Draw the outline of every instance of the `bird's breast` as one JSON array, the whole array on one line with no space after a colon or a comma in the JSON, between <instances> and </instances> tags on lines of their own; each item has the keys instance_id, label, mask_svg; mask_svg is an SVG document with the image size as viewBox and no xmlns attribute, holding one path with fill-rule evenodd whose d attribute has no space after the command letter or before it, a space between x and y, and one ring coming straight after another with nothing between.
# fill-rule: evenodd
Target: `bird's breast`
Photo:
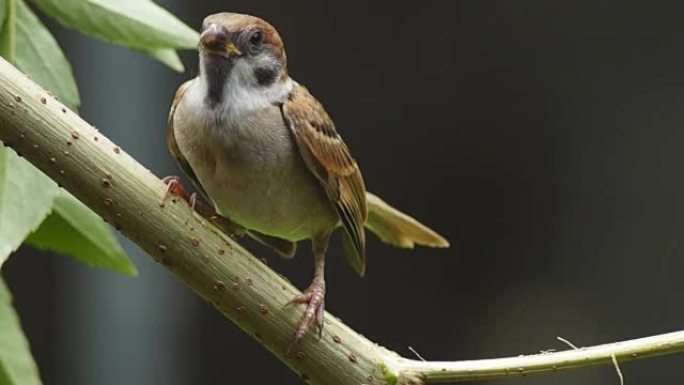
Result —
<instances>
[{"instance_id":1,"label":"bird's breast","mask_svg":"<svg viewBox=\"0 0 684 385\"><path fill-rule=\"evenodd\" d=\"M291 240L305 239L334 227L338 220L333 208L319 183L309 171L300 155L292 134L284 122L280 110L276 105L237 117L215 116L211 114L181 113L176 115L184 118L174 118L174 129L179 147L215 206L218 212L247 228ZM179 106L186 109L190 106Z\"/></svg>"}]
</instances>

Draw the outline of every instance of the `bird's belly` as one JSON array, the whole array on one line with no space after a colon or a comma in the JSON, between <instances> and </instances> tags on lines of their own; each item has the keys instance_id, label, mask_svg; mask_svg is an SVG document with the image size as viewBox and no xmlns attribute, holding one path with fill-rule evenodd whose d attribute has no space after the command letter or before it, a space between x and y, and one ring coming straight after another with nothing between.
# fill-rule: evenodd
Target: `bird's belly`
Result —
<instances>
[{"instance_id":1,"label":"bird's belly","mask_svg":"<svg viewBox=\"0 0 684 385\"><path fill-rule=\"evenodd\" d=\"M285 164L272 165L223 163L219 166L208 191L213 200L218 212L230 218L246 228L256 230L262 233L296 241L312 237L334 226L335 219L333 209L323 191L306 169L295 167L296 161L289 165Z\"/></svg>"},{"instance_id":2,"label":"bird's belly","mask_svg":"<svg viewBox=\"0 0 684 385\"><path fill-rule=\"evenodd\" d=\"M270 235L294 241L306 239L326 232L336 226L338 218L321 185L309 171L290 136L289 130L266 137L244 133L226 138L216 138L192 149L185 155L199 181L213 202L217 211L244 227Z\"/></svg>"}]
</instances>

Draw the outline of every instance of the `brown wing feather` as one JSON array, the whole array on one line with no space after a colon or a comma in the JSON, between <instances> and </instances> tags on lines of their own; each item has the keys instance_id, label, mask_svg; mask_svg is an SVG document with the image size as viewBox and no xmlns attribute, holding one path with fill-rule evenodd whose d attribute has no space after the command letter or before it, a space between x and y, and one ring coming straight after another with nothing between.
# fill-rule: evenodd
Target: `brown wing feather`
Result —
<instances>
[{"instance_id":1,"label":"brown wing feather","mask_svg":"<svg viewBox=\"0 0 684 385\"><path fill-rule=\"evenodd\" d=\"M295 136L300 152L310 170L317 178L335 206L346 233L352 243L354 255L348 255L349 261L357 272L362 275L365 271L365 237L364 226L367 219L367 207L364 182L357 164L346 145L336 130L334 124L320 103L302 86L296 85L289 99L282 106L283 116Z\"/></svg>"},{"instance_id":2,"label":"brown wing feather","mask_svg":"<svg viewBox=\"0 0 684 385\"><path fill-rule=\"evenodd\" d=\"M179 87L175 95L169 114L167 122L167 144L169 151L186 174L191 180L193 184L206 200L210 201L209 197L199 181L194 171L182 153L176 141L174 129L174 116L178 105L192 81L186 82ZM293 257L296 251L296 243L275 237L265 235L249 229L246 234L260 243L271 248L283 256L289 258ZM225 219L230 222L230 226L240 226L234 223L227 218ZM215 221L215 224L219 225L221 224Z\"/></svg>"}]
</instances>

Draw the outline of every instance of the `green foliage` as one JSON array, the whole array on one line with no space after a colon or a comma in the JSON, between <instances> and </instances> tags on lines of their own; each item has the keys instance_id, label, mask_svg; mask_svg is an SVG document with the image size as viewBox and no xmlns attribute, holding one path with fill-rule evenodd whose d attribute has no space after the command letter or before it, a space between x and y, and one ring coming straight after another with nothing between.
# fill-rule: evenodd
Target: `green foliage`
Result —
<instances>
[{"instance_id":1,"label":"green foliage","mask_svg":"<svg viewBox=\"0 0 684 385\"><path fill-rule=\"evenodd\" d=\"M16 18L16 5L14 0L0 0L0 7L2 8L0 22L1 22L0 35L0 51L5 59L13 63L14 63L15 53L15 40Z\"/></svg>"},{"instance_id":2,"label":"green foliage","mask_svg":"<svg viewBox=\"0 0 684 385\"><path fill-rule=\"evenodd\" d=\"M38 227L51 211L54 198L58 191L57 185L28 162L18 157L14 151L5 147L0 147L0 265L6 260L10 253L17 249L28 235Z\"/></svg>"},{"instance_id":3,"label":"green foliage","mask_svg":"<svg viewBox=\"0 0 684 385\"><path fill-rule=\"evenodd\" d=\"M12 305L12 297L3 280L0 277L0 384L7 385L40 385L41 382L36 365L31 355L28 342L22 332L19 320Z\"/></svg>"},{"instance_id":4,"label":"green foliage","mask_svg":"<svg viewBox=\"0 0 684 385\"><path fill-rule=\"evenodd\" d=\"M65 26L79 31L84 34L98 38L104 41L145 52L175 69L182 70L182 66L173 49L187 49L194 48L199 40L197 32L188 27L167 11L148 0L30 0L43 11ZM160 49L166 49L163 55L158 54ZM172 55L176 59L168 59Z\"/></svg>"},{"instance_id":5,"label":"green foliage","mask_svg":"<svg viewBox=\"0 0 684 385\"><path fill-rule=\"evenodd\" d=\"M78 91L71 67L64 54L53 36L24 2L23 0L15 0L17 5L16 10L16 44L18 48L15 54L15 65L29 75L39 84L59 97L62 102L72 109L77 109L80 103Z\"/></svg>"},{"instance_id":6,"label":"green foliage","mask_svg":"<svg viewBox=\"0 0 684 385\"><path fill-rule=\"evenodd\" d=\"M107 225L86 206L64 190L60 190L54 201L53 212L44 221L38 230L26 239L26 243L34 248L49 250L71 256L88 265L110 269L128 275L138 275L135 267L129 260Z\"/></svg>"},{"instance_id":7,"label":"green foliage","mask_svg":"<svg viewBox=\"0 0 684 385\"><path fill-rule=\"evenodd\" d=\"M127 275L136 275L137 271L123 251L108 225L92 211L34 167L0 142L0 266L23 243L39 249L49 250L68 255L88 265L105 268ZM102 40L143 52L178 72L184 68L175 50L193 48L197 45L198 34L169 13L149 0L29 0L42 12L65 26ZM24 0L0 0L0 55L17 66L72 109L78 108L80 103L78 89L69 62L54 37ZM0 278L0 384L40 384L39 375L11 304L11 296Z\"/></svg>"},{"instance_id":8,"label":"green foliage","mask_svg":"<svg viewBox=\"0 0 684 385\"><path fill-rule=\"evenodd\" d=\"M8 11L7 0L0 0L0 26L4 25L5 18L7 17Z\"/></svg>"}]
</instances>

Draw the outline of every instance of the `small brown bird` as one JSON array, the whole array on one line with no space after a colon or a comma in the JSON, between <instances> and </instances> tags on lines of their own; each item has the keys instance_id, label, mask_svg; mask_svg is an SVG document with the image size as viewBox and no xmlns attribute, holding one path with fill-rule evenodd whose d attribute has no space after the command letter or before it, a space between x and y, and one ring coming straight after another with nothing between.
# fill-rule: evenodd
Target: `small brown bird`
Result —
<instances>
[{"instance_id":1,"label":"small brown bird","mask_svg":"<svg viewBox=\"0 0 684 385\"><path fill-rule=\"evenodd\" d=\"M167 138L170 151L201 193L212 202L216 212L242 228L250 236L288 257L294 256L297 241L311 239L314 258L314 277L310 286L291 302L308 305L300 326L295 333L295 342L301 339L314 321L321 333L323 325L325 287L324 263L331 233L341 225L345 252L350 265L363 277L365 270L365 226L383 241L397 247L413 248L415 244L433 247L449 247L444 238L412 218L389 206L379 198L367 192L358 166L323 107L306 89L288 76L284 45L277 31L268 23L257 17L231 13L220 13L206 17L202 27L199 46L199 76L181 85L176 94L169 116ZM180 187L177 180L169 185L172 191Z\"/></svg>"}]
</instances>

